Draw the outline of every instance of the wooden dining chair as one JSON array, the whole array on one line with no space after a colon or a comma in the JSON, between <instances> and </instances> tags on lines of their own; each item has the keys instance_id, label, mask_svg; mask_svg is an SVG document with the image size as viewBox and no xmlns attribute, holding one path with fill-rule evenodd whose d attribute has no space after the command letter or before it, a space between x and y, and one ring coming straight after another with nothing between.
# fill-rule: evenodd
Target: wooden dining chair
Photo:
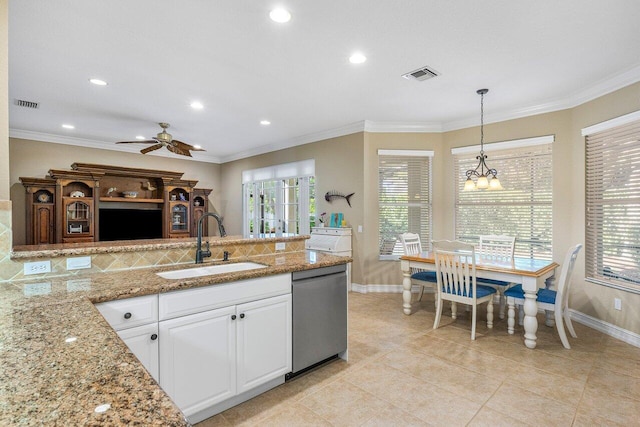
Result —
<instances>
[{"instance_id":1,"label":"wooden dining chair","mask_svg":"<svg viewBox=\"0 0 640 427\"><path fill-rule=\"evenodd\" d=\"M499 265L504 265L511 268L514 264L515 237L503 235L481 235L477 254L479 263ZM483 285L494 287L499 295L499 318L504 320L506 301L504 294L505 290L516 284L512 283L493 279L478 278L477 282Z\"/></svg>"},{"instance_id":2,"label":"wooden dining chair","mask_svg":"<svg viewBox=\"0 0 640 427\"><path fill-rule=\"evenodd\" d=\"M577 244L569 249L565 257L560 276L558 281L556 290L542 288L538 290L536 299L538 308L550 311L554 313L556 327L562 343L566 349L571 349L570 345L564 329L564 323L573 338L577 338L576 334L571 321L568 308L568 296L572 273L577 256L582 246L581 244ZM508 334L514 334L515 318L515 305L521 311L525 299L522 285L517 285L505 291L508 307Z\"/></svg>"},{"instance_id":3,"label":"wooden dining chair","mask_svg":"<svg viewBox=\"0 0 640 427\"><path fill-rule=\"evenodd\" d=\"M419 292L418 301L421 301L425 287L427 287L435 289L437 281L435 272L412 267L410 272L411 276L411 284L419 286ZM420 255L422 252L421 240L419 235L414 233L404 233L400 235L400 239L403 246L404 255Z\"/></svg>"},{"instance_id":4,"label":"wooden dining chair","mask_svg":"<svg viewBox=\"0 0 640 427\"><path fill-rule=\"evenodd\" d=\"M439 325L444 301L452 301L452 318L456 320L457 314L456 303L463 303L472 307L472 322L471 339L475 341L477 310L478 305L487 302L487 328L493 328L493 310L492 299L497 290L492 287L477 284L476 273L475 247L473 245L457 241L445 241L432 241L435 255L437 286L437 304L436 315L433 328L437 329Z\"/></svg>"}]
</instances>

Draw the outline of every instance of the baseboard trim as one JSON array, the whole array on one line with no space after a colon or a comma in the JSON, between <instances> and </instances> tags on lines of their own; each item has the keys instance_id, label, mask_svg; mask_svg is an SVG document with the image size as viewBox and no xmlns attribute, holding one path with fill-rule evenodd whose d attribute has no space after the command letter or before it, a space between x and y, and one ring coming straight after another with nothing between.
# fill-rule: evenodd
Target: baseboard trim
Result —
<instances>
[{"instance_id":1,"label":"baseboard trim","mask_svg":"<svg viewBox=\"0 0 640 427\"><path fill-rule=\"evenodd\" d=\"M581 312L571 309L569 309L571 319L577 322L596 330L634 346L640 348L640 334L632 332L602 320L593 317Z\"/></svg>"}]
</instances>

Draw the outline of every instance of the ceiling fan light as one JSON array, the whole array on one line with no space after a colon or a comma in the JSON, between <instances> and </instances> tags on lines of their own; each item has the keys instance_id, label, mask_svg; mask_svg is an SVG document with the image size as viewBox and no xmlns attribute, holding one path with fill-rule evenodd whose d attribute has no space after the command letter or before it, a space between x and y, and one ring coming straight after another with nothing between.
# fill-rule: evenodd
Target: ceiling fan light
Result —
<instances>
[{"instance_id":1,"label":"ceiling fan light","mask_svg":"<svg viewBox=\"0 0 640 427\"><path fill-rule=\"evenodd\" d=\"M471 178L467 178L467 179L465 182L463 191L472 191L476 189L476 188L475 184Z\"/></svg>"},{"instance_id":2,"label":"ceiling fan light","mask_svg":"<svg viewBox=\"0 0 640 427\"><path fill-rule=\"evenodd\" d=\"M489 187L489 183L487 177L484 175L482 175L478 178L476 187L479 189L486 189Z\"/></svg>"},{"instance_id":3,"label":"ceiling fan light","mask_svg":"<svg viewBox=\"0 0 640 427\"><path fill-rule=\"evenodd\" d=\"M139 135L135 137L135 139L140 140L144 140L147 138L143 137L145 136Z\"/></svg>"}]
</instances>

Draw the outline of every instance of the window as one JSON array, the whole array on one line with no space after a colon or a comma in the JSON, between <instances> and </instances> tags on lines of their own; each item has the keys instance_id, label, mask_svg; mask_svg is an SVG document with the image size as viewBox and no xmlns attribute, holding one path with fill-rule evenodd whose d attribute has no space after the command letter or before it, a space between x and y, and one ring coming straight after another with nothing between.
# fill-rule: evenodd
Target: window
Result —
<instances>
[{"instance_id":1,"label":"window","mask_svg":"<svg viewBox=\"0 0 640 427\"><path fill-rule=\"evenodd\" d=\"M489 166L497 169L499 178L504 190L492 191L463 191L466 170L477 167L479 146L453 149L454 166L456 187L455 194L455 239L478 244L480 235L493 234L502 234L516 237L515 256L550 260L552 256L552 148L553 135L485 145Z\"/></svg>"},{"instance_id":2,"label":"window","mask_svg":"<svg viewBox=\"0 0 640 427\"><path fill-rule=\"evenodd\" d=\"M424 250L428 249L431 241L431 224L432 216L431 187L432 151L396 150L379 150L379 249L380 259L398 259L403 253L403 249L398 237L401 233L410 232L419 234Z\"/></svg>"},{"instance_id":3,"label":"window","mask_svg":"<svg viewBox=\"0 0 640 427\"><path fill-rule=\"evenodd\" d=\"M638 112L584 129L582 133L586 138L586 222L585 239L586 278L591 281L612 286L640 289L640 112Z\"/></svg>"},{"instance_id":4,"label":"window","mask_svg":"<svg viewBox=\"0 0 640 427\"><path fill-rule=\"evenodd\" d=\"M253 237L257 236L268 237L304 234L309 234L315 218L315 180L313 175L315 171L315 164L313 160L304 161L286 164L243 172L243 189L244 209L243 232L244 236Z\"/></svg>"}]
</instances>

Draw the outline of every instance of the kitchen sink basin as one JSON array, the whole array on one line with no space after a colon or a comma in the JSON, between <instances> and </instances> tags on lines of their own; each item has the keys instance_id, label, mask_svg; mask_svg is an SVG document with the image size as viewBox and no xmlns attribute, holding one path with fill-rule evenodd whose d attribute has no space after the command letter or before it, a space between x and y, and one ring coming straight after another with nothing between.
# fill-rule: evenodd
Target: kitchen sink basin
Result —
<instances>
[{"instance_id":1,"label":"kitchen sink basin","mask_svg":"<svg viewBox=\"0 0 640 427\"><path fill-rule=\"evenodd\" d=\"M181 279L199 277L203 276L236 272L257 269L268 267L266 265L250 262L241 262L239 263L233 263L207 266L162 272L156 273L157 275L166 279Z\"/></svg>"}]
</instances>

